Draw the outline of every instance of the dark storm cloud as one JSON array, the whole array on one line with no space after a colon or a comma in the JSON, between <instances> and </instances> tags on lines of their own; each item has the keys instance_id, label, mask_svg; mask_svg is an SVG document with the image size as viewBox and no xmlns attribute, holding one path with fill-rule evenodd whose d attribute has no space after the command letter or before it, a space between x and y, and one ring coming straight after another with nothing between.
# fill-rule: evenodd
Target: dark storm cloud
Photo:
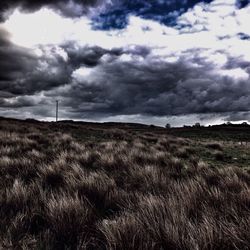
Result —
<instances>
[{"instance_id":1,"label":"dark storm cloud","mask_svg":"<svg viewBox=\"0 0 250 250\"><path fill-rule=\"evenodd\" d=\"M106 53L117 55L121 53L119 50L108 51L98 47L87 48L87 47L75 49L73 44L68 44L61 48L57 46L40 46L39 48L41 55L39 56L35 54L33 50L21 47L11 43L9 40L9 34L4 30L0 28L0 106L5 108L10 107L15 108L32 106L37 104L32 98L26 97L26 95L34 95L42 91L47 91L57 87L69 84L71 81L73 71L83 65L88 66L92 66L97 65L100 58ZM66 58L63 58L61 51L59 51L65 49Z\"/></svg>"},{"instance_id":2,"label":"dark storm cloud","mask_svg":"<svg viewBox=\"0 0 250 250\"><path fill-rule=\"evenodd\" d=\"M242 69L247 73L250 75L250 62L243 59L244 58L235 57L237 58L229 57L227 62L225 66L223 67L226 69L231 69L238 68Z\"/></svg>"},{"instance_id":3,"label":"dark storm cloud","mask_svg":"<svg viewBox=\"0 0 250 250\"><path fill-rule=\"evenodd\" d=\"M68 60L63 59L55 47L46 48L40 47L44 55L38 58L29 51L17 47L9 43L7 34L5 34L6 39L1 39L1 51L14 50L13 61L23 57L14 71L12 67L6 67L14 62L8 64L0 63L2 73L1 78L0 107L14 108L35 107L43 101L45 105L48 100L60 98L62 111L67 118L84 119L89 118L98 119L118 115L136 115L155 116L199 114L222 113L245 111L241 114L246 114L250 105L250 88L248 80L235 80L229 77L211 73L213 66L207 63L205 58L201 58L197 56L180 58L176 63L168 63L151 56L150 48L139 46L108 50L96 46L90 47L77 47L72 44L65 44L62 48L67 52ZM224 68L230 70L239 65L248 72L249 68L248 64L239 58L235 59L229 59ZM81 67L92 70L89 76L81 78L75 78L73 72ZM51 114L50 110L46 105L39 110L35 109L37 115L41 116ZM44 91L45 99L40 99L35 94ZM131 56L133 60L124 61L122 56ZM191 66L193 62L199 63L200 67ZM195 54L195 51L189 51L188 54ZM143 58L143 62L137 58Z\"/></svg>"},{"instance_id":4,"label":"dark storm cloud","mask_svg":"<svg viewBox=\"0 0 250 250\"><path fill-rule=\"evenodd\" d=\"M116 49L108 50L97 46L91 47L82 47L78 48L72 43L68 43L62 46L62 48L64 48L68 55L69 59L68 63L74 68L80 67L82 65L93 67L100 63L99 62L102 56L106 54L117 56L121 55L123 53L122 49Z\"/></svg>"},{"instance_id":5,"label":"dark storm cloud","mask_svg":"<svg viewBox=\"0 0 250 250\"><path fill-rule=\"evenodd\" d=\"M7 99L0 99L0 106L3 108L17 108L28 107L32 107L36 105L36 103L35 98L24 97L20 96L22 97L16 97L14 101L10 101L6 98Z\"/></svg>"},{"instance_id":6,"label":"dark storm cloud","mask_svg":"<svg viewBox=\"0 0 250 250\"><path fill-rule=\"evenodd\" d=\"M109 49L104 49L98 46L89 47L91 46L78 47L73 43L67 43L62 46L62 47L67 53L69 59L68 62L74 69L78 68L81 66L94 67L101 63L100 60L104 55L108 55L109 56L109 60L114 60L116 59L123 54L128 54L132 53L134 55L139 55L145 57L150 53L150 48L143 46L133 46L133 48L115 48L108 50Z\"/></svg>"},{"instance_id":7,"label":"dark storm cloud","mask_svg":"<svg viewBox=\"0 0 250 250\"><path fill-rule=\"evenodd\" d=\"M4 91L12 93L19 93L18 89L19 87L14 83L18 79L22 79L23 75L36 65L37 62L36 59L30 50L16 46L10 43L8 39L9 37L8 33L4 30L0 29L0 59L1 57L0 66L0 81L1 91Z\"/></svg>"},{"instance_id":8,"label":"dark storm cloud","mask_svg":"<svg viewBox=\"0 0 250 250\"><path fill-rule=\"evenodd\" d=\"M244 111L242 117L248 117L247 112L250 105L250 88L248 80L235 80L229 77L211 73L213 68L205 59L197 56L180 58L176 63L168 63L151 56L151 51L147 47L139 46L129 48L106 50L96 46L92 47L77 48L71 44L62 46L69 56L66 62L53 47L44 51L43 56L35 59L28 51L21 50L19 54L14 54L18 57L12 60L17 60L21 55L25 58L16 69L16 73L19 77L13 77L12 67L0 71L6 73L1 78L0 107L19 108L36 106L45 100L60 98L62 111L69 118L85 119L89 118L98 119L118 115L136 115L155 116L178 115L220 113L226 113ZM239 65L248 72L250 66L240 58L228 60L225 69L230 70ZM73 72L81 67L92 70L89 76L81 78L74 77ZM36 101L34 94L44 90L45 99ZM36 110L36 115L42 116L51 112L45 105L46 109ZM2 38L1 46L6 46L18 50ZM126 61L122 60L123 56L136 57L132 60ZM192 62L199 63L200 67L192 67ZM189 54L196 53L189 50ZM143 61L137 60L139 56ZM16 96L15 100L9 101ZM1 51L6 51L6 47Z\"/></svg>"},{"instance_id":9,"label":"dark storm cloud","mask_svg":"<svg viewBox=\"0 0 250 250\"><path fill-rule=\"evenodd\" d=\"M121 49L106 50L96 46L92 47L84 47L76 48L74 43L70 43L66 44L61 47L52 45L48 46L39 46L38 48L41 54L40 57L32 50L12 44L9 40L9 35L5 30L1 29L0 32L0 56L2 59L0 62L0 107L23 107L35 105L34 100L23 96L28 95L34 95L43 91L47 91L57 87L63 86L71 83L72 79L72 73L81 66L92 67L98 65L101 57L105 54L116 57L123 53ZM13 99L14 97L18 97L14 101L10 101L7 99ZM66 53L64 58L61 52Z\"/></svg>"},{"instance_id":10,"label":"dark storm cloud","mask_svg":"<svg viewBox=\"0 0 250 250\"><path fill-rule=\"evenodd\" d=\"M229 114L228 115L226 119L229 121L238 121L245 120L250 121L250 111L246 112L233 112Z\"/></svg>"},{"instance_id":11,"label":"dark storm cloud","mask_svg":"<svg viewBox=\"0 0 250 250\"><path fill-rule=\"evenodd\" d=\"M32 12L38 10L44 6L52 8L62 14L69 17L78 17L83 15L87 13L90 7L95 7L103 3L106 0L72 0L74 1L66 0L52 0L54 1L48 0L1 0L0 5L0 20L2 20L7 17L3 15L5 11L6 12L13 10L15 8L20 7L23 11Z\"/></svg>"},{"instance_id":12,"label":"dark storm cloud","mask_svg":"<svg viewBox=\"0 0 250 250\"><path fill-rule=\"evenodd\" d=\"M9 41L10 36L6 30L0 28L0 92L0 98L9 98L20 95L30 95L51 89L63 85L70 83L72 72L81 66L81 65L94 66L98 64L98 60L106 53L114 54L120 54L119 50L108 51L96 46L90 48L86 47L82 48L74 48L75 44L67 44L61 48L57 46L40 46L39 49L42 55L40 56L36 55L33 50L18 46ZM68 60L64 59L58 49L65 50L68 54Z\"/></svg>"},{"instance_id":13,"label":"dark storm cloud","mask_svg":"<svg viewBox=\"0 0 250 250\"><path fill-rule=\"evenodd\" d=\"M0 62L0 90L13 95L18 95L33 94L42 90L47 90L66 83L69 81L72 71L70 66L55 52L53 52L53 48L46 54L40 57L34 54L34 52L28 49L17 46L9 42L4 31L0 31L0 57L2 58Z\"/></svg>"},{"instance_id":14,"label":"dark storm cloud","mask_svg":"<svg viewBox=\"0 0 250 250\"><path fill-rule=\"evenodd\" d=\"M161 61L154 61L149 58L144 63L126 62L122 62L118 59L112 61L108 63L99 64L92 74L86 79L74 79L67 89L51 91L50 95L61 96L63 106L71 108L69 115L72 118L83 118L90 117L94 118L121 115L133 115L137 114L151 116L184 115L196 113L199 114L220 113L236 111L247 111L250 104L250 87L247 80L235 81L229 77L214 75L206 72L208 67L205 65L199 68L190 66L184 59L174 63L165 63Z\"/></svg>"}]
</instances>

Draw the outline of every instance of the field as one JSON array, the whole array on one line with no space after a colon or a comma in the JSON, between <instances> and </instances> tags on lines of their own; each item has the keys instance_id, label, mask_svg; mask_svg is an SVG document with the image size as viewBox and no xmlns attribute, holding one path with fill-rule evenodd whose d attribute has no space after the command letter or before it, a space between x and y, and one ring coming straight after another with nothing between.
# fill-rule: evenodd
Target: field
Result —
<instances>
[{"instance_id":1,"label":"field","mask_svg":"<svg viewBox=\"0 0 250 250\"><path fill-rule=\"evenodd\" d=\"M167 129L150 126L131 124L99 124L68 122L53 123L0 119L0 249L115 249L119 250L136 249L196 250L203 249L250 249L250 161L248 141L249 129L226 133L227 129L223 129L224 137L206 136L208 130L190 130Z\"/></svg>"},{"instance_id":2,"label":"field","mask_svg":"<svg viewBox=\"0 0 250 250\"><path fill-rule=\"evenodd\" d=\"M192 146L197 149L199 156L205 161L209 163L214 166L235 166L248 168L250 165L250 156L249 152L250 148L250 125L215 125L217 126L194 128L196 127L179 128L175 128L168 130L168 134L180 137L192 139ZM211 151L210 151L201 146L215 142L223 146L223 153L221 152L217 154L211 154ZM199 148L201 149L199 152Z\"/></svg>"}]
</instances>

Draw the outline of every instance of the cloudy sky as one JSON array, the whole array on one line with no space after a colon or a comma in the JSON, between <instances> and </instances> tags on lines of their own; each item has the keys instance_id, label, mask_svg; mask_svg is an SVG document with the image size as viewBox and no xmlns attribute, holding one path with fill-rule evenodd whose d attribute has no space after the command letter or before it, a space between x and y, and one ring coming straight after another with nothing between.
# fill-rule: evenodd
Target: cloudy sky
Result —
<instances>
[{"instance_id":1,"label":"cloudy sky","mask_svg":"<svg viewBox=\"0 0 250 250\"><path fill-rule=\"evenodd\" d=\"M54 120L55 112L55 99L60 101L60 119L68 119L98 121L107 121L138 122L162 125L170 123L174 126L199 122L203 124L212 124L226 121L241 122L250 120L250 0L122 0L58 0L54 1L44 0L0 0L0 116Z\"/></svg>"}]
</instances>

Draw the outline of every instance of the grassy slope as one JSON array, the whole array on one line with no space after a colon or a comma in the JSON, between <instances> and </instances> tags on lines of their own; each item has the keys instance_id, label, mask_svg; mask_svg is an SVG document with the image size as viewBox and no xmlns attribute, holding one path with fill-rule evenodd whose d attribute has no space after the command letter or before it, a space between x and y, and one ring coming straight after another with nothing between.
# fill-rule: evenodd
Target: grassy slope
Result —
<instances>
[{"instance_id":1,"label":"grassy slope","mask_svg":"<svg viewBox=\"0 0 250 250\"><path fill-rule=\"evenodd\" d=\"M250 148L250 126L245 126L235 125L227 126L220 125L218 126L195 128L175 128L168 130L168 134L180 137L192 139L193 143L192 145L196 150L200 157L205 161L211 165L218 166L235 166L246 168L250 167L250 156L249 152ZM223 152L216 152L211 154L211 151L204 149L205 148L201 145L212 144L216 142L222 145Z\"/></svg>"},{"instance_id":2,"label":"grassy slope","mask_svg":"<svg viewBox=\"0 0 250 250\"><path fill-rule=\"evenodd\" d=\"M11 249L249 249L250 241L250 175L248 153L244 156L237 154L238 159L248 158L242 164L234 159L230 144L221 144L205 140L200 141L180 138L165 134L167 130L142 126L105 124L87 124L63 123L59 124L23 122L11 120L0 120L0 248Z\"/></svg>"}]
</instances>

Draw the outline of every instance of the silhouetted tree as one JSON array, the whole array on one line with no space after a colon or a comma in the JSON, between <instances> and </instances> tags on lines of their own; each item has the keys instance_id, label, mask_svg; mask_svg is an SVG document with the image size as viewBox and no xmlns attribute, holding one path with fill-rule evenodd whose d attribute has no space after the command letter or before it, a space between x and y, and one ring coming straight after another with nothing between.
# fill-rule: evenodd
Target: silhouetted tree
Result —
<instances>
[{"instance_id":1,"label":"silhouetted tree","mask_svg":"<svg viewBox=\"0 0 250 250\"><path fill-rule=\"evenodd\" d=\"M165 126L166 129L170 129L171 127L171 126L168 122Z\"/></svg>"}]
</instances>

